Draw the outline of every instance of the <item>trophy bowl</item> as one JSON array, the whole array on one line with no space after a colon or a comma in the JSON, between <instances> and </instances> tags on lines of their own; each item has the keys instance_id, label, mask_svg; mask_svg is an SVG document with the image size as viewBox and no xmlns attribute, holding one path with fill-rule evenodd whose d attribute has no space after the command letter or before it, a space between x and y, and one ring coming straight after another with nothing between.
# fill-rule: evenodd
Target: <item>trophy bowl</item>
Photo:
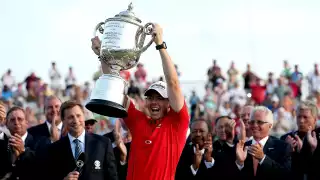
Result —
<instances>
[{"instance_id":1,"label":"trophy bowl","mask_svg":"<svg viewBox=\"0 0 320 180\"><path fill-rule=\"evenodd\" d=\"M101 63L105 63L109 68L109 74L104 74L97 80L90 97L90 101L86 104L86 108L91 111L98 114L111 117L117 117L122 118L127 116L127 112L125 108L126 104L125 105L126 88L128 84L120 75L120 71L129 69L135 66L138 62L141 55L152 44L154 36L152 36L151 40L144 46L146 35L152 35L152 29L153 25L152 23L148 23L143 26L140 19L138 19L132 11L132 3L130 3L127 10L119 13L114 17L106 19L105 22L100 22L96 27L94 33L94 37L98 31L102 34L100 53L100 59Z\"/></svg>"}]
</instances>

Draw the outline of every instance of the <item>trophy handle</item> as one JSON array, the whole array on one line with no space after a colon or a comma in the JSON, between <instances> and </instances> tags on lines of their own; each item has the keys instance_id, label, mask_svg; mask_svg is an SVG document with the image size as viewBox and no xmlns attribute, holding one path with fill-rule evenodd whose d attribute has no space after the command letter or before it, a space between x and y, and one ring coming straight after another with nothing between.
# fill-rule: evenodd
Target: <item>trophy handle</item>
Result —
<instances>
[{"instance_id":1,"label":"trophy handle","mask_svg":"<svg viewBox=\"0 0 320 180\"><path fill-rule=\"evenodd\" d=\"M138 48L143 47L140 49L140 53L141 53L147 50L153 42L154 41L154 37L152 33L153 31L154 24L152 23L148 23L143 27L143 31L140 39L139 45L141 46ZM144 46L143 46L146 35L152 35L152 37L150 41Z\"/></svg>"},{"instance_id":2,"label":"trophy handle","mask_svg":"<svg viewBox=\"0 0 320 180\"><path fill-rule=\"evenodd\" d=\"M96 37L97 35L97 31L99 31L102 35L104 31L103 25L106 23L103 22L101 22L97 24L94 31L93 36Z\"/></svg>"}]
</instances>

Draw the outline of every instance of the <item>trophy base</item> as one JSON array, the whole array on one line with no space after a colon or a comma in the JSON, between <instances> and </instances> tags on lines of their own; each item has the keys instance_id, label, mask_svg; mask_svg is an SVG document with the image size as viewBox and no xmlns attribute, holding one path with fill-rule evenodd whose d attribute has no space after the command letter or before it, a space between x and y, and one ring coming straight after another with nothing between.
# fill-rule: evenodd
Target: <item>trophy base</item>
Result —
<instances>
[{"instance_id":1,"label":"trophy base","mask_svg":"<svg viewBox=\"0 0 320 180\"><path fill-rule=\"evenodd\" d=\"M85 107L89 110L96 113L104 116L113 117L123 118L128 116L126 109L123 106L118 104L111 101L98 99L91 99L86 105Z\"/></svg>"},{"instance_id":2,"label":"trophy base","mask_svg":"<svg viewBox=\"0 0 320 180\"><path fill-rule=\"evenodd\" d=\"M122 118L127 116L127 113L125 108L124 108L126 105L124 101L125 99L125 95L126 81L119 76L114 75L110 74L104 74L96 81L95 88L94 87L91 93L90 100L85 106L87 109L94 113L96 113L105 116L118 118Z\"/></svg>"}]
</instances>

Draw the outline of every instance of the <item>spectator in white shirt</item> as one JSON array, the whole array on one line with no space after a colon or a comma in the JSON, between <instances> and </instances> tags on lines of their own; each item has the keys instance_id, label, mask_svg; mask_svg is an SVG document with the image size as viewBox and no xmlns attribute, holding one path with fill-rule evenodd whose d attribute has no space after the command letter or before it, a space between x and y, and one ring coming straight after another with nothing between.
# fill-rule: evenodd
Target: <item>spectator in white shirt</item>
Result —
<instances>
[{"instance_id":1,"label":"spectator in white shirt","mask_svg":"<svg viewBox=\"0 0 320 180\"><path fill-rule=\"evenodd\" d=\"M52 66L50 70L49 71L49 75L51 82L51 86L52 90L56 93L60 91L61 85L61 75L57 68L56 67L56 63L54 62L52 62Z\"/></svg>"},{"instance_id":2,"label":"spectator in white shirt","mask_svg":"<svg viewBox=\"0 0 320 180\"><path fill-rule=\"evenodd\" d=\"M65 80L66 88L66 95L69 96L70 94L70 92L73 87L76 83L76 78L73 72L73 68L71 67L69 67L69 71L67 75L66 76Z\"/></svg>"},{"instance_id":3,"label":"spectator in white shirt","mask_svg":"<svg viewBox=\"0 0 320 180\"><path fill-rule=\"evenodd\" d=\"M11 69L8 69L6 73L3 75L1 79L2 81L3 86L7 85L5 86L9 87L9 89L13 89L12 88L15 84L15 79L11 74Z\"/></svg>"},{"instance_id":4,"label":"spectator in white shirt","mask_svg":"<svg viewBox=\"0 0 320 180\"><path fill-rule=\"evenodd\" d=\"M241 87L240 87L238 82L235 82L234 86L235 86L234 88L229 90L229 94L231 103L233 104L237 103L241 105L242 106L244 106L246 103L246 98L247 98L245 90Z\"/></svg>"}]
</instances>

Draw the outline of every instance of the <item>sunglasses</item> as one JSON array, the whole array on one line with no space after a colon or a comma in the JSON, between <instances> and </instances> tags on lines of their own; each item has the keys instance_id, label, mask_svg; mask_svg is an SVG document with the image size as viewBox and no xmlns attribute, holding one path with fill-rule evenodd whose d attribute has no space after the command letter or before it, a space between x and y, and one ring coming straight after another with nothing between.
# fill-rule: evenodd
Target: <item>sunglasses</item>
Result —
<instances>
[{"instance_id":1,"label":"sunglasses","mask_svg":"<svg viewBox=\"0 0 320 180\"><path fill-rule=\"evenodd\" d=\"M249 125L253 125L256 124L260 126L265 124L269 122L267 122L258 120L252 120L248 122Z\"/></svg>"}]
</instances>

